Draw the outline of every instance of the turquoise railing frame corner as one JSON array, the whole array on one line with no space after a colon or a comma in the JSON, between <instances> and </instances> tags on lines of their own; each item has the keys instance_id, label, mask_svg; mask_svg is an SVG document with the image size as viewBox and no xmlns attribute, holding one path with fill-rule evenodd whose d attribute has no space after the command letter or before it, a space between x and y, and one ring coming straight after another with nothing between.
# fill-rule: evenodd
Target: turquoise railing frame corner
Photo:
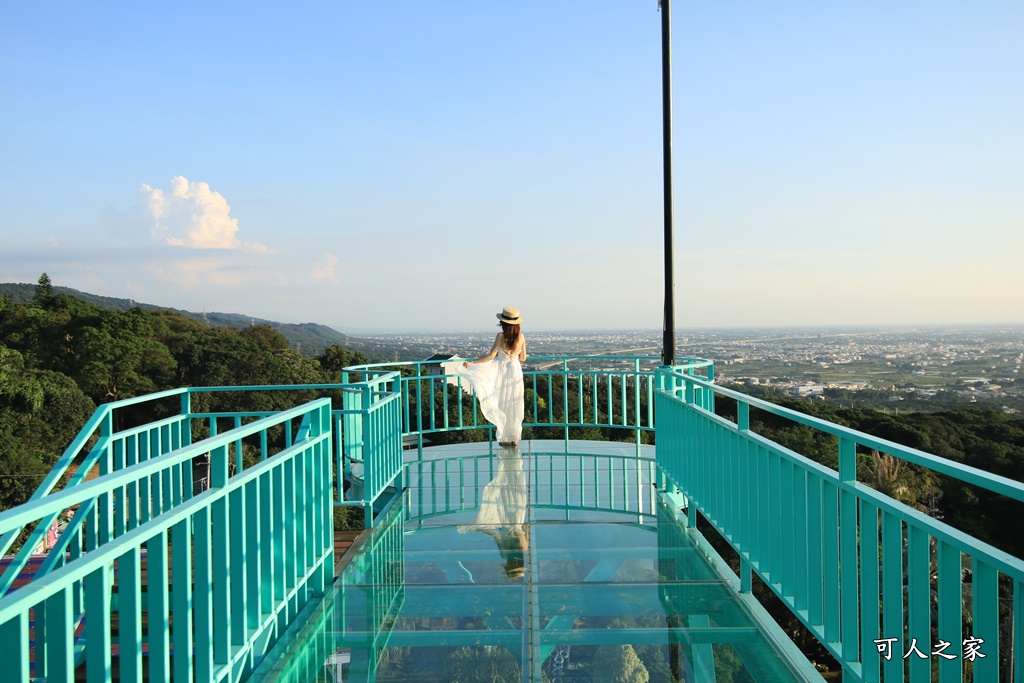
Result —
<instances>
[{"instance_id":1,"label":"turquoise railing frame corner","mask_svg":"<svg viewBox=\"0 0 1024 683\"><path fill-rule=\"evenodd\" d=\"M127 405L187 393L182 390L101 407L68 452L74 459L88 441L96 439L77 472L61 490L53 491L60 477L49 477L30 502L0 514L0 539L29 538L2 575L6 593L0 599L0 657L13 680L73 681L77 666L83 662L88 680L111 681L115 664L121 681L164 680L235 681L246 674L311 597L322 594L333 579L332 421L330 399L323 398L265 417L241 418L234 429L191 443L192 421L203 417L187 413L189 402L182 398L183 414L119 432L113 429L112 412ZM70 516L70 521L27 585L11 589L25 567L31 541L58 519ZM197 493L191 470L195 461L209 462L208 486ZM99 461L99 475L86 482L87 465ZM255 456L247 464L243 449ZM63 460L54 471L67 471Z\"/></svg>"},{"instance_id":2,"label":"turquoise railing frame corner","mask_svg":"<svg viewBox=\"0 0 1024 683\"><path fill-rule=\"evenodd\" d=\"M342 452L339 457L337 506L360 506L364 512L364 526L368 528L374 525L374 505L392 487L399 492L403 489L403 427L401 374L397 371L363 373L361 381L349 381L357 372L348 369L343 376L343 405L336 418L341 426L343 435ZM354 466L360 466L362 483L359 496L346 496L342 487L344 478L341 473L352 475Z\"/></svg>"},{"instance_id":3,"label":"turquoise railing frame corner","mask_svg":"<svg viewBox=\"0 0 1024 683\"><path fill-rule=\"evenodd\" d=\"M656 400L658 422L656 461L688 501L687 520L693 526L698 512L726 540L739 557L741 590L750 591L753 574L763 581L843 666L843 681L904 681L931 683L934 666L940 683L964 680L965 671L972 670L974 681L1024 681L1024 562L930 516L890 498L857 481L856 456L858 449L872 449L1019 501L1024 501L1024 484L764 402L672 368L662 368ZM751 431L750 410L763 411L836 437L839 471L831 470ZM736 401L736 422L717 415L707 399L714 394ZM941 643L952 647L953 656L931 656ZM973 644L984 656L969 657L968 648Z\"/></svg>"}]
</instances>

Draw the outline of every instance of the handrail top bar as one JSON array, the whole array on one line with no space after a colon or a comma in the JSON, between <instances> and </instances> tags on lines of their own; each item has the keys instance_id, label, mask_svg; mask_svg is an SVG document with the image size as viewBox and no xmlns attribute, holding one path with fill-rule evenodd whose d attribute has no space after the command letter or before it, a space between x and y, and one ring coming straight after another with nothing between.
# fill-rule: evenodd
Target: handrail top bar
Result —
<instances>
[{"instance_id":1,"label":"handrail top bar","mask_svg":"<svg viewBox=\"0 0 1024 683\"><path fill-rule=\"evenodd\" d=\"M205 393L251 391L274 391L327 390L347 392L358 392L359 390L352 387L369 386L401 375L397 370L369 381L337 383L296 384L280 385L249 385L227 386L190 387L185 390L191 393Z\"/></svg>"},{"instance_id":2,"label":"handrail top bar","mask_svg":"<svg viewBox=\"0 0 1024 683\"><path fill-rule=\"evenodd\" d=\"M36 500L40 497L47 495L65 473L68 466L74 458L78 456L81 450L107 417L115 410L132 405L182 394L187 391L186 387L171 389L99 405L63 453L31 496L29 501Z\"/></svg>"},{"instance_id":3,"label":"handrail top bar","mask_svg":"<svg viewBox=\"0 0 1024 683\"><path fill-rule=\"evenodd\" d=\"M661 356L604 355L530 355L528 361L589 361L612 360L628 360L660 362ZM355 365L342 368L347 372L357 372L392 367L407 367L423 365L438 365L468 359L456 355L449 359L444 359L405 361L398 361ZM680 358L673 368L686 367L707 367L713 365L713 361L699 358Z\"/></svg>"},{"instance_id":4,"label":"handrail top bar","mask_svg":"<svg viewBox=\"0 0 1024 683\"><path fill-rule=\"evenodd\" d=\"M99 495L110 492L124 484L116 483L122 480L128 483L191 459L198 454L206 453L269 427L331 405L329 398L320 398L216 435L195 443L187 445L151 459L131 465L117 471L43 497L0 513L0 534L20 528L49 514L58 513L74 505L80 504Z\"/></svg>"},{"instance_id":5,"label":"handrail top bar","mask_svg":"<svg viewBox=\"0 0 1024 683\"><path fill-rule=\"evenodd\" d=\"M143 395L119 400L111 403L101 404L98 408L106 408L113 410L132 405L145 402L169 397L179 395L188 391L188 387L177 387L179 388L170 389Z\"/></svg>"},{"instance_id":6,"label":"handrail top bar","mask_svg":"<svg viewBox=\"0 0 1024 683\"><path fill-rule=\"evenodd\" d=\"M767 412L819 430L842 439L848 439L862 445L900 458L1000 494L1024 502L1024 483L971 466L959 463L878 437L874 436L750 396L707 381L700 377L689 375L664 367L660 372L700 385L718 394L729 397Z\"/></svg>"}]
</instances>

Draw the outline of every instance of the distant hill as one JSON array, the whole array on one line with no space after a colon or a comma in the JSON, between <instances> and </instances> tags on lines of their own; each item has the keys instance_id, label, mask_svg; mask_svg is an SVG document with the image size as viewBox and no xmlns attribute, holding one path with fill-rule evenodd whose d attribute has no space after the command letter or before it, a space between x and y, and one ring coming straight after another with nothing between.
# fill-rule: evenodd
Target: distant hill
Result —
<instances>
[{"instance_id":1,"label":"distant hill","mask_svg":"<svg viewBox=\"0 0 1024 683\"><path fill-rule=\"evenodd\" d=\"M199 313L125 299L95 295L70 288L54 285L55 292L77 297L97 306L119 310L128 310L135 307L153 311L160 310L171 310L212 326L221 326L240 329L256 324L266 324L281 333L289 342L291 346L305 355L312 357L318 355L330 345L341 344L348 349L361 351L373 360L392 359L397 348L386 348L379 343L352 337L326 326L314 323L293 324L281 323L236 313L205 312ZM0 298L6 296L12 303L26 303L33 301L36 285L21 283L0 283Z\"/></svg>"}]
</instances>

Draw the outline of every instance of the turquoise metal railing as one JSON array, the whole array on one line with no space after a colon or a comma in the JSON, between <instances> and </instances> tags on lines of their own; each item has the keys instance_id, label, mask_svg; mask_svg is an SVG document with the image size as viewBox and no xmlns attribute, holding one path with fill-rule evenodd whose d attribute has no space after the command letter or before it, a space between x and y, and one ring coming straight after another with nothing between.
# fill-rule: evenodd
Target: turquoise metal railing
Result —
<instances>
[{"instance_id":1,"label":"turquoise metal railing","mask_svg":"<svg viewBox=\"0 0 1024 683\"><path fill-rule=\"evenodd\" d=\"M527 396L525 427L553 427L562 429L567 440L570 428L587 427L618 428L633 431L637 442L641 441L640 433L654 431L653 391L655 371L660 361L657 357L615 356L531 356L524 368L524 379ZM457 371L462 359L372 364L347 368L342 381L372 379L398 370L401 374L403 433L420 437L420 447L423 435L457 430L490 429L461 375ZM677 371L714 381L714 367L711 361L700 359L680 359Z\"/></svg>"},{"instance_id":2,"label":"turquoise metal railing","mask_svg":"<svg viewBox=\"0 0 1024 683\"><path fill-rule=\"evenodd\" d=\"M406 592L405 565L403 561L405 538L401 503L397 502L382 511L374 532L360 545L358 554L345 556L350 560L341 570L340 576L325 598L310 608L301 623L301 629L289 638L283 638L255 672L254 680L291 682L300 681L374 680L380 661L389 643L396 620L400 615ZM339 647L340 634L347 634L344 648Z\"/></svg>"},{"instance_id":3,"label":"turquoise metal railing","mask_svg":"<svg viewBox=\"0 0 1024 683\"><path fill-rule=\"evenodd\" d=\"M531 507L564 511L564 518L568 519L574 511L631 512L641 516L656 514L656 495L653 484L658 480L652 447L647 458L638 458L632 455L605 455L562 453L525 453L521 456L530 460L530 503ZM485 486L497 475L499 466L493 455L475 455L410 462L407 466L406 482L411 491L405 506L407 521L422 520L480 507Z\"/></svg>"},{"instance_id":4,"label":"turquoise metal railing","mask_svg":"<svg viewBox=\"0 0 1024 683\"><path fill-rule=\"evenodd\" d=\"M101 476L156 457L189 444L195 433L216 435L225 420L233 429L271 414L275 411L191 412L193 396L200 394L266 392L316 392L320 394L341 391L342 387L334 384L179 388L101 405L61 456L28 502L37 501L57 490L76 487L92 476ZM64 517L58 512L23 528L0 534L0 555L4 555L17 545L17 552L0 573L0 595L10 590L17 580L43 576L66 562L133 528L156 512L162 512L193 497L193 462L183 462L179 469L159 481L138 483L138 491L125 487L77 509L64 527L58 542L41 562L30 562L33 552ZM133 516L127 506L117 505L118 498L146 494L152 489L153 505ZM120 427L128 411L160 415L175 414L135 427ZM231 467L238 471L243 469L243 442L237 440ZM289 446L296 427L288 419L283 424L284 446ZM340 430L336 436L336 450L341 453ZM267 454L267 439L263 437L262 452Z\"/></svg>"},{"instance_id":5,"label":"turquoise metal railing","mask_svg":"<svg viewBox=\"0 0 1024 683\"><path fill-rule=\"evenodd\" d=\"M474 396L463 391L464 381L458 372L445 372L444 365L454 361L420 361L352 366L343 371L343 410L336 412L337 425L343 433L343 447L338 450L337 471L363 479L362 487L343 495L343 478L337 479L337 505L363 507L366 527L373 526L374 506L391 486L401 489L403 437L414 436L421 451L424 435L448 431L492 428L483 419ZM655 358L614 356L559 357L532 357L540 367L523 371L529 398L524 426L561 428L567 443L571 427L613 427L634 431L638 455L643 433L654 431L653 399ZM698 359L686 359L679 371L713 380L713 363ZM561 383L561 391L555 392L555 383Z\"/></svg>"},{"instance_id":6,"label":"turquoise metal railing","mask_svg":"<svg viewBox=\"0 0 1024 683\"><path fill-rule=\"evenodd\" d=\"M49 494L66 478L65 488L77 486L96 468L103 475L126 465L146 460L188 444L191 437L188 418L181 414L136 428L115 433L114 420L116 410L146 404L154 407L180 396L182 405L188 404L185 390L179 389L126 400L100 406L58 460L28 502L38 501ZM123 506L114 518L99 512L111 509L111 494L104 494L95 502L79 507L66 527L59 544L36 571L37 576L64 564L68 550L72 559L123 532L125 524ZM42 518L33 526L0 532L0 556L5 555L20 538L24 539L19 551L0 577L0 596L8 591L25 568L31 553L58 521L60 510ZM158 507L169 504L174 495L168 479L166 489L162 480L154 493L159 499ZM177 477L186 476L190 482L191 463L183 463ZM91 520L91 533L83 536L86 520ZM178 497L191 495L191 487L187 492L180 492ZM167 493L167 503L160 497Z\"/></svg>"},{"instance_id":7,"label":"turquoise metal railing","mask_svg":"<svg viewBox=\"0 0 1024 683\"><path fill-rule=\"evenodd\" d=\"M41 494L22 506L0 513L0 533L6 538L77 508L84 524L62 534L61 557L49 571L0 599L0 659L14 679L74 680L76 664L84 657L88 680L111 680L115 650L122 681L170 680L225 680L238 680L313 594L322 593L333 577L330 401L321 399L189 445L183 435L175 449L173 436L147 458L129 458L139 434L159 435L166 422L117 433L126 459L122 468L56 492ZM254 439L261 445L261 462L230 476L232 452ZM192 496L192 480L182 475L192 461L210 455L210 489ZM120 447L103 445L100 452L112 462ZM289 443L273 444L267 433L277 430ZM109 420L98 442L111 438ZM279 427L299 423L294 433Z\"/></svg>"},{"instance_id":8,"label":"turquoise metal railing","mask_svg":"<svg viewBox=\"0 0 1024 683\"><path fill-rule=\"evenodd\" d=\"M379 663L379 657L388 644L395 619L400 613L406 592L405 564L401 561L405 540L402 509L400 499L395 499L381 514L375 532L351 563L343 569L336 585L338 600L334 632L358 632L367 648L353 648L348 669L352 680L374 680L373 674ZM343 588L348 585L361 586L356 595L352 595Z\"/></svg>"},{"instance_id":9,"label":"turquoise metal railing","mask_svg":"<svg viewBox=\"0 0 1024 683\"><path fill-rule=\"evenodd\" d=\"M335 413L344 435L343 450L337 455L336 472L351 473L352 460L361 465L362 492L358 498L345 498L342 491L343 477L337 476L336 505L357 505L363 507L366 527L373 526L374 504L390 486L402 489L401 479L403 465L400 378L399 372L388 372L357 382L346 383L342 410Z\"/></svg>"},{"instance_id":10,"label":"turquoise metal railing","mask_svg":"<svg viewBox=\"0 0 1024 683\"><path fill-rule=\"evenodd\" d=\"M903 681L906 665L911 683L930 683L934 665L940 682L960 681L971 667L975 683L1024 679L1024 562L857 482L856 459L858 449L872 449L1023 502L1024 483L1016 482L746 396L683 373L661 371L656 395L658 464L688 498L690 524L699 510L739 555L743 590L750 590L752 572L768 585L843 666L845 681ZM751 407L837 437L839 472L826 468L751 431ZM694 400L703 393L729 397L737 402L737 422L724 419ZM933 654L942 642L953 649L939 650L953 658ZM981 654L969 662L968 648L975 646ZM963 568L969 561L971 581L965 584ZM1013 627L1000 630L1001 619Z\"/></svg>"}]
</instances>

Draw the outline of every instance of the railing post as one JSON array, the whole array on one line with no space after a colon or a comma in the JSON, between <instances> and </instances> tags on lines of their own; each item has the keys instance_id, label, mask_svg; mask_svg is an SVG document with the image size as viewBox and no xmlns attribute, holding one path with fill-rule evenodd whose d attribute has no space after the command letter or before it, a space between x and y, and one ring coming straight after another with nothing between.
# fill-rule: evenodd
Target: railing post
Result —
<instances>
[{"instance_id":1,"label":"railing post","mask_svg":"<svg viewBox=\"0 0 1024 683\"><path fill-rule=\"evenodd\" d=\"M750 427L749 414L749 404L738 400L737 405L737 428L742 431L749 431Z\"/></svg>"},{"instance_id":2,"label":"railing post","mask_svg":"<svg viewBox=\"0 0 1024 683\"><path fill-rule=\"evenodd\" d=\"M860 661L859 642L859 581L857 555L858 530L857 525L857 495L848 488L856 483L856 442L847 438L839 438L839 476L841 483L838 493L839 497L839 511L840 599L839 603L840 617L840 634L845 665Z\"/></svg>"},{"instance_id":3,"label":"railing post","mask_svg":"<svg viewBox=\"0 0 1024 683\"><path fill-rule=\"evenodd\" d=\"M210 470L209 475L211 488L220 488L226 486L228 479L228 474L229 470L227 449L227 445L220 445L211 450L210 455Z\"/></svg>"},{"instance_id":4,"label":"railing post","mask_svg":"<svg viewBox=\"0 0 1024 683\"><path fill-rule=\"evenodd\" d=\"M371 416L373 394L369 382L365 382L361 388L360 398L361 404L361 411L357 421L360 427L362 445L361 450L361 458L363 466L363 496L364 528L371 528L373 524L373 501L367 499L371 492L376 492L377 488L379 450L372 427ZM419 404L417 413L421 412L423 406Z\"/></svg>"},{"instance_id":5,"label":"railing post","mask_svg":"<svg viewBox=\"0 0 1024 683\"><path fill-rule=\"evenodd\" d=\"M113 416L113 410L109 410L100 424L100 435L105 443L99 462L99 472L101 476L112 472L114 463ZM113 519L112 502L117 503L113 494L104 493L99 496L97 511L97 517L99 524L97 544L101 545L111 540L113 528Z\"/></svg>"},{"instance_id":6,"label":"railing post","mask_svg":"<svg viewBox=\"0 0 1024 683\"><path fill-rule=\"evenodd\" d=\"M563 409L564 431L564 448L566 453L568 453L569 430L568 421L569 423L568 412L568 394L569 390L568 377L568 359L563 357L562 362L563 392Z\"/></svg>"},{"instance_id":7,"label":"railing post","mask_svg":"<svg viewBox=\"0 0 1024 683\"><path fill-rule=\"evenodd\" d=\"M634 358L633 390L634 396L634 411L636 452L636 456L639 460L641 453L642 438L641 437L641 412L640 389L640 362L639 358Z\"/></svg>"}]
</instances>

